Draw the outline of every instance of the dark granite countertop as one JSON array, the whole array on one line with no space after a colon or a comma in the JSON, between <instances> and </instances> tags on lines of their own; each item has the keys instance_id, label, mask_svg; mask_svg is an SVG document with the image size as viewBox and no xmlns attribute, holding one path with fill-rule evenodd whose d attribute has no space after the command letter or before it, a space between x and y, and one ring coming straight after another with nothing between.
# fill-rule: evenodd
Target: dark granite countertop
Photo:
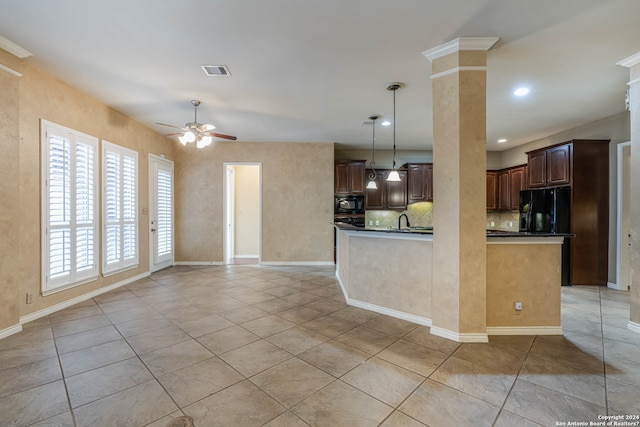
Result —
<instances>
[{"instance_id":1,"label":"dark granite countertop","mask_svg":"<svg viewBox=\"0 0 640 427\"><path fill-rule=\"evenodd\" d=\"M430 227L414 227L399 229L378 229L359 227L347 224L334 224L336 228L341 230L374 232L385 233L420 234L433 234L433 229ZM575 234L561 233L540 233L522 232L499 230L487 230L487 237L500 237L504 238L521 237L575 237Z\"/></svg>"}]
</instances>

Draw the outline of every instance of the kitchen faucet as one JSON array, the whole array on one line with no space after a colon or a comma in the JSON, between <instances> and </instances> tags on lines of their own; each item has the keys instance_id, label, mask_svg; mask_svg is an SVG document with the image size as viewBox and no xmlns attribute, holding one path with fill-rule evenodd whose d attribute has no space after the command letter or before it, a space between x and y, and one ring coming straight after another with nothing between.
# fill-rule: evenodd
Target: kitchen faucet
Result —
<instances>
[{"instance_id":1,"label":"kitchen faucet","mask_svg":"<svg viewBox=\"0 0 640 427\"><path fill-rule=\"evenodd\" d=\"M398 219L398 230L402 229L401 228L401 220L403 216L406 220L406 224L407 228L411 227L409 221L408 216L405 214L407 213L404 213L400 215Z\"/></svg>"}]
</instances>

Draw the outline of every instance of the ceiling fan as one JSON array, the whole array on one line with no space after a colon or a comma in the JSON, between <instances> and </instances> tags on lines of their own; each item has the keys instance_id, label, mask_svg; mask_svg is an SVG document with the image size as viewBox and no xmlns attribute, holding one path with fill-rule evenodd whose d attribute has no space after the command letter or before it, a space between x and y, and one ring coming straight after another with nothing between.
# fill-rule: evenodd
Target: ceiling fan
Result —
<instances>
[{"instance_id":1,"label":"ceiling fan","mask_svg":"<svg viewBox=\"0 0 640 427\"><path fill-rule=\"evenodd\" d=\"M180 129L180 132L163 135L166 136L173 136L178 135L178 138L183 145L185 145L190 142L196 142L196 145L199 149L205 147L211 144L213 137L231 140L236 140L238 137L214 132L211 131L216 127L210 124L202 124L197 122L197 109L200 104L200 100L192 100L191 102L194 107L194 121L192 122L186 123L184 127L180 127L163 123L155 123L159 125Z\"/></svg>"}]
</instances>

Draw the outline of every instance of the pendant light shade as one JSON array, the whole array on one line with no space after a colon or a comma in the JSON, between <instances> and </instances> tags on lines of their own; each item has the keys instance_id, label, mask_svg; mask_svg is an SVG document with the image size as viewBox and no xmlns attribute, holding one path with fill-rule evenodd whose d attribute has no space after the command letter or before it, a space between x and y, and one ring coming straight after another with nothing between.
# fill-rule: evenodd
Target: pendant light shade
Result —
<instances>
[{"instance_id":1,"label":"pendant light shade","mask_svg":"<svg viewBox=\"0 0 640 427\"><path fill-rule=\"evenodd\" d=\"M366 187L368 189L378 189L376 181L377 174L375 170L375 124L376 120L381 117L378 115L373 115L368 118L372 121L372 159L370 165L371 171L368 176L369 181Z\"/></svg>"},{"instance_id":2,"label":"pendant light shade","mask_svg":"<svg viewBox=\"0 0 640 427\"><path fill-rule=\"evenodd\" d=\"M393 92L393 170L389 173L387 177L387 181L396 182L402 181L396 168L396 90L404 86L402 83L393 83L386 87L388 88L386 89Z\"/></svg>"},{"instance_id":3,"label":"pendant light shade","mask_svg":"<svg viewBox=\"0 0 640 427\"><path fill-rule=\"evenodd\" d=\"M401 179L397 170L396 171L395 169L390 172L389 173L387 177L387 181L393 182L397 182L401 181Z\"/></svg>"}]
</instances>

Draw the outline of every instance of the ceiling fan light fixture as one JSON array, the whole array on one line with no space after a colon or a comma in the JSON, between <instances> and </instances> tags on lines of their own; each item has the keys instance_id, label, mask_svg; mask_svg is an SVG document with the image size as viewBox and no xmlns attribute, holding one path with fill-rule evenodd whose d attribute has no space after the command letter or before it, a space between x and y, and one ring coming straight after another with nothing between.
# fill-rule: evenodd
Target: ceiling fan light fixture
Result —
<instances>
[{"instance_id":1,"label":"ceiling fan light fixture","mask_svg":"<svg viewBox=\"0 0 640 427\"><path fill-rule=\"evenodd\" d=\"M207 135L206 135L202 137L200 141L205 147L211 144L213 139L211 136Z\"/></svg>"},{"instance_id":2,"label":"ceiling fan light fixture","mask_svg":"<svg viewBox=\"0 0 640 427\"><path fill-rule=\"evenodd\" d=\"M188 143L190 143L196 141L196 136L193 132L189 131L186 131L182 137Z\"/></svg>"}]
</instances>

